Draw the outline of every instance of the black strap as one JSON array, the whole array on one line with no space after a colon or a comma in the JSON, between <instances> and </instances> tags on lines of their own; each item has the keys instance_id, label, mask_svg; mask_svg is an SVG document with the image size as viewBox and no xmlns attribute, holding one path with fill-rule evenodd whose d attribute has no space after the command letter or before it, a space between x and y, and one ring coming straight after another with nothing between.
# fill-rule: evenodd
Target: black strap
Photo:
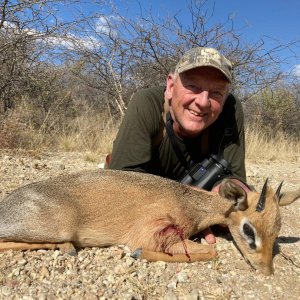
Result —
<instances>
[{"instance_id":1,"label":"black strap","mask_svg":"<svg viewBox=\"0 0 300 300\"><path fill-rule=\"evenodd\" d=\"M178 145L177 141L173 128L173 120L169 111L167 114L166 129L166 131L168 135L174 150L178 158L183 166L188 170L190 167L184 156L181 151Z\"/></svg>"}]
</instances>

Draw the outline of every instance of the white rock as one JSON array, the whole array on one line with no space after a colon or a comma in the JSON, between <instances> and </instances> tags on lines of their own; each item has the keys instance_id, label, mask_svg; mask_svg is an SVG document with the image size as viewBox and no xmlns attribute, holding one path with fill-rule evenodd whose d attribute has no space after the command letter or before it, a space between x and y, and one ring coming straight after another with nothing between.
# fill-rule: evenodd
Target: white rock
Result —
<instances>
[{"instance_id":1,"label":"white rock","mask_svg":"<svg viewBox=\"0 0 300 300\"><path fill-rule=\"evenodd\" d=\"M178 282L187 282L188 280L188 276L186 272L181 272L177 274L177 278Z\"/></svg>"}]
</instances>

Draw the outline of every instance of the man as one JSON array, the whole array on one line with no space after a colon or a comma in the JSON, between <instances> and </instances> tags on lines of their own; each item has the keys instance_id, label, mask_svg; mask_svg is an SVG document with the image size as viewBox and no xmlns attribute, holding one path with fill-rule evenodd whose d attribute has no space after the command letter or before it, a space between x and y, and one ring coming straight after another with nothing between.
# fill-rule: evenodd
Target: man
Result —
<instances>
[{"instance_id":1,"label":"man","mask_svg":"<svg viewBox=\"0 0 300 300\"><path fill-rule=\"evenodd\" d=\"M151 173L179 181L193 164L201 162L212 154L222 154L226 161L230 162L232 175L235 181L246 190L249 190L246 184L244 128L243 113L241 105L229 92L232 76L232 70L231 63L214 48L193 48L185 53L176 66L174 73L169 74L167 78L166 87L158 87L145 89L137 92L130 101L127 111L113 145L112 157L108 168L113 169L128 170ZM171 127L174 133L175 141L166 132L166 122L171 122ZM205 238L210 243L215 243L215 238L210 231L205 231ZM217 192L219 187L217 182L211 190Z\"/></svg>"}]
</instances>

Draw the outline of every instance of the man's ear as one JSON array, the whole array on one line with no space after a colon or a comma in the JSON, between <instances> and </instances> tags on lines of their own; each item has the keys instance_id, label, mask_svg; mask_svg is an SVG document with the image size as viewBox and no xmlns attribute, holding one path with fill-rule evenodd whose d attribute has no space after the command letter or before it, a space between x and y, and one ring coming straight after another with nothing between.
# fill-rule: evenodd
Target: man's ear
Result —
<instances>
[{"instance_id":1,"label":"man's ear","mask_svg":"<svg viewBox=\"0 0 300 300\"><path fill-rule=\"evenodd\" d=\"M229 179L224 179L221 183L220 185L219 194L223 197L234 202L234 206L235 210L246 210L248 207L247 199L247 195L243 188L242 188L236 183Z\"/></svg>"},{"instance_id":2,"label":"man's ear","mask_svg":"<svg viewBox=\"0 0 300 300\"><path fill-rule=\"evenodd\" d=\"M166 83L166 85L165 98L169 100L171 100L173 95L173 89L174 87L175 75L171 73L167 76Z\"/></svg>"}]
</instances>

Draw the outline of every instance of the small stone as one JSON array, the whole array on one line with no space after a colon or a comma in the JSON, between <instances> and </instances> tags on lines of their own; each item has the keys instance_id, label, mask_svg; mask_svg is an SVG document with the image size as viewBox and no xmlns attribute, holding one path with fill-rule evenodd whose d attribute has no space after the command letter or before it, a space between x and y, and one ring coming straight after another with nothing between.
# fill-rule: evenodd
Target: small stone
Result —
<instances>
[{"instance_id":1,"label":"small stone","mask_svg":"<svg viewBox=\"0 0 300 300\"><path fill-rule=\"evenodd\" d=\"M128 267L132 266L134 261L134 259L130 257L126 257L125 261L125 265Z\"/></svg>"},{"instance_id":2,"label":"small stone","mask_svg":"<svg viewBox=\"0 0 300 300\"><path fill-rule=\"evenodd\" d=\"M20 274L20 270L21 269L18 268L14 269L12 273L13 273L13 276L17 276L17 278Z\"/></svg>"},{"instance_id":3,"label":"small stone","mask_svg":"<svg viewBox=\"0 0 300 300\"><path fill-rule=\"evenodd\" d=\"M122 274L126 273L126 269L121 265L117 265L114 269L114 273L117 274Z\"/></svg>"},{"instance_id":4,"label":"small stone","mask_svg":"<svg viewBox=\"0 0 300 300\"><path fill-rule=\"evenodd\" d=\"M25 259L21 259L17 262L19 266L20 265L23 266L27 264L27 261Z\"/></svg>"},{"instance_id":5,"label":"small stone","mask_svg":"<svg viewBox=\"0 0 300 300\"><path fill-rule=\"evenodd\" d=\"M188 276L186 272L181 272L177 274L178 283L179 282L184 282L188 281Z\"/></svg>"},{"instance_id":6,"label":"small stone","mask_svg":"<svg viewBox=\"0 0 300 300\"><path fill-rule=\"evenodd\" d=\"M170 289L176 289L177 285L177 282L175 281L173 281L171 282L166 286Z\"/></svg>"},{"instance_id":7,"label":"small stone","mask_svg":"<svg viewBox=\"0 0 300 300\"><path fill-rule=\"evenodd\" d=\"M1 291L4 296L10 296L11 294L11 289L9 287L5 286L3 286Z\"/></svg>"},{"instance_id":8,"label":"small stone","mask_svg":"<svg viewBox=\"0 0 300 300\"><path fill-rule=\"evenodd\" d=\"M198 293L197 291L193 291L189 294L183 295L182 298L184 300L197 300L198 298Z\"/></svg>"},{"instance_id":9,"label":"small stone","mask_svg":"<svg viewBox=\"0 0 300 300\"><path fill-rule=\"evenodd\" d=\"M164 297L163 299L166 300L176 300L177 298L175 294L171 291L169 291Z\"/></svg>"},{"instance_id":10,"label":"small stone","mask_svg":"<svg viewBox=\"0 0 300 300\"><path fill-rule=\"evenodd\" d=\"M59 162L54 162L51 164L53 169L59 171L64 170L66 169L65 165Z\"/></svg>"},{"instance_id":11,"label":"small stone","mask_svg":"<svg viewBox=\"0 0 300 300\"><path fill-rule=\"evenodd\" d=\"M59 166L59 170L65 170L65 168L66 168L64 164L60 164Z\"/></svg>"},{"instance_id":12,"label":"small stone","mask_svg":"<svg viewBox=\"0 0 300 300\"><path fill-rule=\"evenodd\" d=\"M40 274L41 278L49 277L50 274L48 270L44 265L41 269Z\"/></svg>"},{"instance_id":13,"label":"small stone","mask_svg":"<svg viewBox=\"0 0 300 300\"><path fill-rule=\"evenodd\" d=\"M56 259L60 256L61 252L59 250L55 250L52 256L55 260Z\"/></svg>"},{"instance_id":14,"label":"small stone","mask_svg":"<svg viewBox=\"0 0 300 300\"><path fill-rule=\"evenodd\" d=\"M167 265L166 262L161 261L157 261L159 262L156 262L157 267L164 269L165 269Z\"/></svg>"}]
</instances>

